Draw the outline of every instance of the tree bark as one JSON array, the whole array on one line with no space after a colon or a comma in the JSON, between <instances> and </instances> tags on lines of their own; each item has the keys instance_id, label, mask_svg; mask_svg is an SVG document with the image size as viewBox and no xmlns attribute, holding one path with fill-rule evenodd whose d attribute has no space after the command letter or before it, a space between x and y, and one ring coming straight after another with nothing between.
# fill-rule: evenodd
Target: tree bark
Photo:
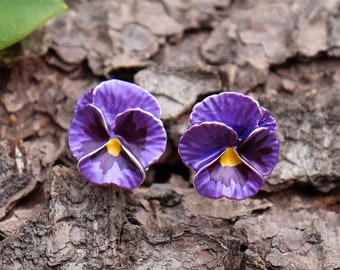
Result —
<instances>
[{"instance_id":1,"label":"tree bark","mask_svg":"<svg viewBox=\"0 0 340 270\"><path fill-rule=\"evenodd\" d=\"M340 158L339 106L340 102L340 27L339 0L317 1L220 1L154 1L148 0L88 1L68 1L69 9L49 22L40 30L20 43L22 54L13 58L6 57L13 47L0 54L0 269L254 269L340 269ZM192 186L193 172L186 168L177 153L178 140L188 126L188 117L193 106L205 97L228 89L248 94L255 98L277 118L281 157L272 174L266 178L266 184L256 196L242 201L212 200L200 196ZM67 134L76 101L86 91L106 78L117 78L136 83L151 92L161 104L163 121L168 135L168 148L160 161L149 169L143 186L132 191L122 190L113 186L102 187L91 184L77 171L76 163L67 146Z\"/></svg>"}]
</instances>

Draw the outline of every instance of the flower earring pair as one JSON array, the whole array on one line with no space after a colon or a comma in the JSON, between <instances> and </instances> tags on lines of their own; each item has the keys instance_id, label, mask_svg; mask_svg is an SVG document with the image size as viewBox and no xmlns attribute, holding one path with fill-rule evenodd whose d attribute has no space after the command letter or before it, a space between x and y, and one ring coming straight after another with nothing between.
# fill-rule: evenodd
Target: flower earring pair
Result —
<instances>
[{"instance_id":1,"label":"flower earring pair","mask_svg":"<svg viewBox=\"0 0 340 270\"><path fill-rule=\"evenodd\" d=\"M213 199L224 197L239 200L255 195L264 183L263 177L271 172L278 160L279 145L276 135L276 122L267 109L261 108L255 100L240 93L227 92L209 97L194 106L190 119L190 127L183 135L179 142L179 154L186 165L197 172L194 178L194 186L200 194ZM118 80L107 80L82 96L76 104L75 115L71 123L68 142L72 153L78 160L78 167L81 173L90 181L96 184L105 185L113 184L124 189L132 189L140 186L144 179L146 169L152 164L157 161L165 150L167 137L160 116L161 112L159 103L149 92L133 84Z\"/></svg>"}]
</instances>

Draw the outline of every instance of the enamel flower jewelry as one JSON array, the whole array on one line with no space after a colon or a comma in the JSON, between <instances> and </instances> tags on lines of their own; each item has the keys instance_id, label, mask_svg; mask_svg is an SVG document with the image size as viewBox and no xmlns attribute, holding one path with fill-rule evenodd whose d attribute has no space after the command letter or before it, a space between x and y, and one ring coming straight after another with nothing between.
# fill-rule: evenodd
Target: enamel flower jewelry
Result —
<instances>
[{"instance_id":1,"label":"enamel flower jewelry","mask_svg":"<svg viewBox=\"0 0 340 270\"><path fill-rule=\"evenodd\" d=\"M101 185L113 184L124 189L132 189L140 186L145 177L145 170L153 163L157 161L165 150L166 142L166 133L160 120L160 107L157 101L150 93L134 84L118 80L109 80L103 82L90 91L86 93L78 100L75 110L75 114L70 127L68 141L71 152L78 160L78 167L81 173L91 182Z\"/></svg>"},{"instance_id":2,"label":"enamel flower jewelry","mask_svg":"<svg viewBox=\"0 0 340 270\"><path fill-rule=\"evenodd\" d=\"M194 186L199 193L209 198L216 199L223 197L239 200L254 196L264 184L264 177L272 171L278 159L279 151L279 144L276 134L276 121L267 109L261 108L253 98L236 92L224 92L217 95L210 96L194 106L193 110L190 116L190 127L179 140L179 153L186 165L196 171L194 178Z\"/></svg>"},{"instance_id":3,"label":"enamel flower jewelry","mask_svg":"<svg viewBox=\"0 0 340 270\"><path fill-rule=\"evenodd\" d=\"M209 198L216 199L223 197L239 200L254 196L264 184L264 177L272 171L278 159L279 151L279 143L276 136L276 121L269 111L263 108L251 97L236 92L226 92L211 96L195 105L190 116L190 127L179 140L179 153L186 165L196 171L194 178L194 186L199 193ZM70 126L68 142L72 153L78 160L78 167L81 173L91 182L101 185L113 184L124 189L132 189L140 186L144 179L146 169L160 158L166 147L166 133L160 118L160 107L157 101L150 93L134 84L118 80L107 80L82 96L76 104L75 115Z\"/></svg>"}]
</instances>

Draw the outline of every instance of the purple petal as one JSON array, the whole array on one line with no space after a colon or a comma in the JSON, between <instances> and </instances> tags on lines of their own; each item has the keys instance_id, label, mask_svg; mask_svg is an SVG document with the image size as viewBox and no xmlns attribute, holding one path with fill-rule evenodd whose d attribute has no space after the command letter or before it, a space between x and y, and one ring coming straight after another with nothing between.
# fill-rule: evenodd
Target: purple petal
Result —
<instances>
[{"instance_id":1,"label":"purple petal","mask_svg":"<svg viewBox=\"0 0 340 270\"><path fill-rule=\"evenodd\" d=\"M93 154L86 156L79 161L78 166L81 173L90 181L96 184L103 185L107 185L112 184L116 185L121 188L128 189L132 189L140 186L143 181L145 176L144 172L141 167L132 160L124 150L116 157L109 154L106 147L104 147L97 152Z\"/></svg>"},{"instance_id":2,"label":"purple petal","mask_svg":"<svg viewBox=\"0 0 340 270\"><path fill-rule=\"evenodd\" d=\"M78 101L75 108L75 112L76 112L82 108L87 105L92 104L93 100L93 89L91 89L91 90L85 93Z\"/></svg>"},{"instance_id":3,"label":"purple petal","mask_svg":"<svg viewBox=\"0 0 340 270\"><path fill-rule=\"evenodd\" d=\"M93 104L102 110L104 116L109 127L113 128L115 119L118 114L124 112L129 109L138 108L151 113L157 118L160 118L160 108L159 104L155 98L148 92L142 88L136 85L126 82L118 80L109 80L103 82L97 86L94 90L93 95Z\"/></svg>"},{"instance_id":4,"label":"purple petal","mask_svg":"<svg viewBox=\"0 0 340 270\"><path fill-rule=\"evenodd\" d=\"M138 161L144 169L159 159L165 150L166 144L166 133L160 120L155 118L152 114L143 111L139 109L132 109L118 115L116 119L114 132L118 137L121 142Z\"/></svg>"},{"instance_id":5,"label":"purple petal","mask_svg":"<svg viewBox=\"0 0 340 270\"><path fill-rule=\"evenodd\" d=\"M263 185L264 181L263 177L245 163L233 167L221 166L218 158L216 161L200 170L194 177L194 185L197 191L202 195L212 199L218 199L224 197L229 199L240 200L250 197L256 194Z\"/></svg>"},{"instance_id":6,"label":"purple petal","mask_svg":"<svg viewBox=\"0 0 340 270\"><path fill-rule=\"evenodd\" d=\"M193 110L190 117L190 124L193 125L199 124L203 122L222 122L237 132L239 139L243 140L257 127L261 114L261 110L257 102L252 98L236 92L225 92L220 94L210 96L194 106Z\"/></svg>"},{"instance_id":7,"label":"purple petal","mask_svg":"<svg viewBox=\"0 0 340 270\"><path fill-rule=\"evenodd\" d=\"M73 154L78 160L82 157L99 148L105 144L109 139L109 134L102 115L98 109L92 105L87 105L76 112L74 117L71 123L69 131L68 141L70 149Z\"/></svg>"},{"instance_id":8,"label":"purple petal","mask_svg":"<svg viewBox=\"0 0 340 270\"><path fill-rule=\"evenodd\" d=\"M226 148L234 145L237 140L237 136L236 132L222 123L218 123L208 122L193 126L187 130L179 140L179 153L182 158L184 163L189 167L197 171L204 166L210 163L218 158L224 152Z\"/></svg>"},{"instance_id":9,"label":"purple petal","mask_svg":"<svg viewBox=\"0 0 340 270\"><path fill-rule=\"evenodd\" d=\"M261 174L264 176L269 174L273 169L278 161L279 151L279 143L276 136L276 133L267 128L258 128L247 138L237 150L240 156L246 161Z\"/></svg>"},{"instance_id":10,"label":"purple petal","mask_svg":"<svg viewBox=\"0 0 340 270\"><path fill-rule=\"evenodd\" d=\"M258 126L261 127L269 128L271 131L276 132L276 121L275 119L267 109L263 108L262 109L262 115L259 121Z\"/></svg>"}]
</instances>

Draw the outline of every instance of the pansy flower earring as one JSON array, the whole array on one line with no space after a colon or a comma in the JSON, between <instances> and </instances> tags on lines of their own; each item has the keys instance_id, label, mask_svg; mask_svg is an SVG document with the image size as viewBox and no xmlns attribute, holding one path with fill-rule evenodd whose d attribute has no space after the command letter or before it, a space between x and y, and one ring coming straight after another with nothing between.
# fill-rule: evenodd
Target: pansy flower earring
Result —
<instances>
[{"instance_id":1,"label":"pansy flower earring","mask_svg":"<svg viewBox=\"0 0 340 270\"><path fill-rule=\"evenodd\" d=\"M70 127L68 141L71 152L78 160L78 167L81 173L91 182L101 185L113 184L124 189L132 189L140 186L145 177L145 170L153 163L157 161L165 150L166 142L166 133L160 118L160 107L158 102L150 93L134 84L118 80L109 80L103 82L90 91L86 93L78 100L75 110L75 114Z\"/></svg>"},{"instance_id":2,"label":"pansy flower earring","mask_svg":"<svg viewBox=\"0 0 340 270\"><path fill-rule=\"evenodd\" d=\"M179 154L186 165L196 171L194 178L194 186L199 193L209 198L216 199L223 197L239 200L254 196L264 184L264 177L272 171L278 159L279 151L279 144L276 134L276 121L267 109L261 108L253 98L236 92L224 92L217 95L213 95L195 105L190 116L190 127L179 140Z\"/></svg>"}]
</instances>

